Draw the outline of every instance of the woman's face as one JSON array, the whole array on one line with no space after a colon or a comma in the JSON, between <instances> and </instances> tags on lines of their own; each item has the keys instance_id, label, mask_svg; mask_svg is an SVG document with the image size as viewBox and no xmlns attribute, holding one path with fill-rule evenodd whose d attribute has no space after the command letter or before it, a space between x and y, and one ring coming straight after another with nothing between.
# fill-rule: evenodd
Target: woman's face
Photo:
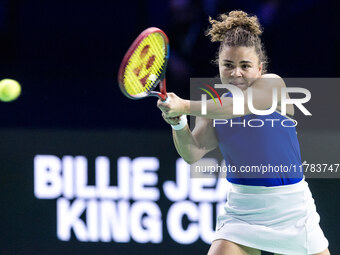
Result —
<instances>
[{"instance_id":1,"label":"woman's face","mask_svg":"<svg viewBox=\"0 0 340 255\"><path fill-rule=\"evenodd\" d=\"M255 47L246 47L242 46L238 47L234 47L224 46L221 51L219 55L219 65L220 77L223 84L232 84L244 90L251 86L254 81L261 76L262 64L259 64L259 59L255 51Z\"/></svg>"}]
</instances>

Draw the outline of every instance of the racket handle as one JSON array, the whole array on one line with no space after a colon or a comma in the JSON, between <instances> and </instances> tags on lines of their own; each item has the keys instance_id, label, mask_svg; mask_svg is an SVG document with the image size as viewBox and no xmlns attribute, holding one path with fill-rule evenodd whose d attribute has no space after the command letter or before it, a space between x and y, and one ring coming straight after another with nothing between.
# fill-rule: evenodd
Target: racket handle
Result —
<instances>
[{"instance_id":1,"label":"racket handle","mask_svg":"<svg viewBox=\"0 0 340 255\"><path fill-rule=\"evenodd\" d=\"M167 97L166 84L166 79L164 78L165 79L161 80L159 85L160 87L160 92L162 92L158 95L160 96L162 101L167 103L170 102L166 100L170 100L168 96Z\"/></svg>"},{"instance_id":2,"label":"racket handle","mask_svg":"<svg viewBox=\"0 0 340 255\"><path fill-rule=\"evenodd\" d=\"M170 97L166 97L166 99L161 101L164 103L169 103L170 101Z\"/></svg>"}]
</instances>

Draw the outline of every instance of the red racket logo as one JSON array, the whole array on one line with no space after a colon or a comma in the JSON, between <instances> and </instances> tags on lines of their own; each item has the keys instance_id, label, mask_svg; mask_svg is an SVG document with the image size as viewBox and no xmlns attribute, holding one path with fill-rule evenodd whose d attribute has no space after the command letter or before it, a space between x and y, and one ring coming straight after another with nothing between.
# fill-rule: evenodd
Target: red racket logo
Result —
<instances>
[{"instance_id":1,"label":"red racket logo","mask_svg":"<svg viewBox=\"0 0 340 255\"><path fill-rule=\"evenodd\" d=\"M156 57L154 54L150 56L148 60L146 61L144 61L145 58L149 51L150 47L150 45L145 45L143 49L141 50L140 55L139 55L142 62L139 66L133 69L133 73L137 76L140 82L143 86L144 88L147 83L147 79L149 78L150 74L150 72L149 72L141 78L139 77L141 73L142 70L145 69L147 70L151 68L156 58Z\"/></svg>"}]
</instances>

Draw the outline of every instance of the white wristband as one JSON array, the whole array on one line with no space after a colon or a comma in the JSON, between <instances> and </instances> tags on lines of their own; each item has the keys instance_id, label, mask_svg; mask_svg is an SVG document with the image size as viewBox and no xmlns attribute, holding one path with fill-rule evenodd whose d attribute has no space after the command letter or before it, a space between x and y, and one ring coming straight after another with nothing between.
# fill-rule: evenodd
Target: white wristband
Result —
<instances>
[{"instance_id":1,"label":"white wristband","mask_svg":"<svg viewBox=\"0 0 340 255\"><path fill-rule=\"evenodd\" d=\"M180 130L184 128L187 124L187 117L186 115L182 115L180 118L180 120L179 124L175 125L171 125L172 129L176 130Z\"/></svg>"}]
</instances>

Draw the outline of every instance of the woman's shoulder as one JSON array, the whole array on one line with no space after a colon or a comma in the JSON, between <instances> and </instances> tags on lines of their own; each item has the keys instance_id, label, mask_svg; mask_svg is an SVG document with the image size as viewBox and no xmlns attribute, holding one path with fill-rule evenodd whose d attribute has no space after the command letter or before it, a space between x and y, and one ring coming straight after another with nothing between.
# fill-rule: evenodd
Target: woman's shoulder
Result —
<instances>
[{"instance_id":1,"label":"woman's shoulder","mask_svg":"<svg viewBox=\"0 0 340 255\"><path fill-rule=\"evenodd\" d=\"M260 79L263 81L259 83L264 86L266 87L264 88L272 88L274 87L279 88L286 87L285 81L279 75L272 73L268 73L261 75Z\"/></svg>"},{"instance_id":2,"label":"woman's shoulder","mask_svg":"<svg viewBox=\"0 0 340 255\"><path fill-rule=\"evenodd\" d=\"M262 74L261 77L262 78L271 78L282 79L279 75L272 73L264 73L266 74Z\"/></svg>"},{"instance_id":3,"label":"woman's shoulder","mask_svg":"<svg viewBox=\"0 0 340 255\"><path fill-rule=\"evenodd\" d=\"M280 76L276 74L271 73L269 74L264 74L260 77L263 78L272 78L271 82L269 83L269 87L275 87L280 88L286 87L286 85L284 81ZM289 104L287 107L287 114L291 116L291 117L294 116L294 109L293 105ZM279 104L277 107L277 110L281 112L281 107ZM288 92L286 95L287 98L289 98Z\"/></svg>"}]
</instances>

